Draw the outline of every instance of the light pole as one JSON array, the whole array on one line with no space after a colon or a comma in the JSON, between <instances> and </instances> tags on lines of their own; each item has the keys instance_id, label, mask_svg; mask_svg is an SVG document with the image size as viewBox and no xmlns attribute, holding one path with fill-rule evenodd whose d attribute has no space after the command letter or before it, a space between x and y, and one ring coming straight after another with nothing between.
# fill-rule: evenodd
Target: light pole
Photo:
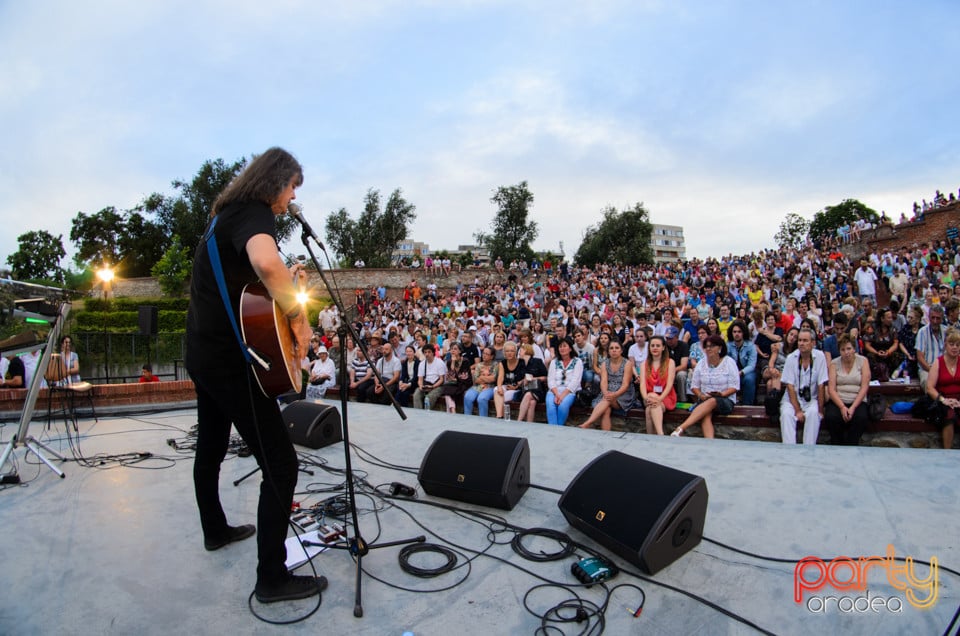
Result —
<instances>
[{"instance_id":1,"label":"light pole","mask_svg":"<svg viewBox=\"0 0 960 636\"><path fill-rule=\"evenodd\" d=\"M102 297L104 301L103 336L105 352L105 373L106 383L110 384L109 361L109 344L107 330L106 302L110 288L110 284L114 277L114 272L110 267L104 264L102 268L96 272L102 283Z\"/></svg>"}]
</instances>

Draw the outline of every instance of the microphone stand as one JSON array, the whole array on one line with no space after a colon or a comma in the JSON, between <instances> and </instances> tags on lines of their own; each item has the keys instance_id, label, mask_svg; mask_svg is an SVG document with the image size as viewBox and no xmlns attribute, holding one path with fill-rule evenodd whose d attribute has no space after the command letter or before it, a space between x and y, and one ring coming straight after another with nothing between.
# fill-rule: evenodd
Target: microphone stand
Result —
<instances>
[{"instance_id":1,"label":"microphone stand","mask_svg":"<svg viewBox=\"0 0 960 636\"><path fill-rule=\"evenodd\" d=\"M324 253L329 264L330 260L323 244L303 217L297 208L291 215L301 224L301 240L335 305L341 318L338 333L340 341L339 361L341 410L347 496L349 502L354 536L348 537L346 546L327 546L348 550L356 562L355 597L354 616L358 618L363 616L362 598L362 558L372 549L426 542L426 537L422 535L414 538L371 544L365 543L360 531L351 458L351 447L349 439L348 410L348 387L344 381L348 377L346 361L346 336L350 335L357 344L361 342L359 336L347 319L346 309L338 292L327 279L310 244L311 237ZM386 386L375 364L371 362L364 347L359 347L363 357L370 365L376 380L384 388L400 418L405 421L407 417L393 393Z\"/></svg>"}]
</instances>

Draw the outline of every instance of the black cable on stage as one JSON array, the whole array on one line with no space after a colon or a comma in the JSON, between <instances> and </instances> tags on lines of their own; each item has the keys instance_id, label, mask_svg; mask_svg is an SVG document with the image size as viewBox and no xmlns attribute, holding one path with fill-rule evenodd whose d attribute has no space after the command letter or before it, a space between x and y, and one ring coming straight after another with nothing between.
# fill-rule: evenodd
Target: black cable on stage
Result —
<instances>
[{"instance_id":1,"label":"black cable on stage","mask_svg":"<svg viewBox=\"0 0 960 636\"><path fill-rule=\"evenodd\" d=\"M560 495L564 494L564 491L536 484L531 483L528 487Z\"/></svg>"},{"instance_id":2,"label":"black cable on stage","mask_svg":"<svg viewBox=\"0 0 960 636\"><path fill-rule=\"evenodd\" d=\"M437 544L424 543L422 544L410 544L403 547L398 554L400 568L407 573L422 578L432 578L452 571L457 563L457 556L453 550ZM438 553L446 558L446 563L436 568L422 568L411 565L410 556L423 552Z\"/></svg>"},{"instance_id":3,"label":"black cable on stage","mask_svg":"<svg viewBox=\"0 0 960 636\"><path fill-rule=\"evenodd\" d=\"M546 562L564 559L574 554L576 546L568 534L548 528L530 528L516 533L511 543L514 552L528 560L536 562ZM528 550L523 544L523 539L528 536L536 536L543 537L557 541L562 549L552 553L534 553Z\"/></svg>"},{"instance_id":4,"label":"black cable on stage","mask_svg":"<svg viewBox=\"0 0 960 636\"><path fill-rule=\"evenodd\" d=\"M736 553L753 558L778 563L782 563L794 565L798 562L798 559L792 559L766 556L737 548L705 536L704 535L703 540ZM960 604L958 607L950 623L942 634L948 636L960 617ZM938 568L960 578L960 572L938 563ZM912 562L927 566L932 567L931 563L920 559L915 559L911 557ZM894 561L906 563L906 557L894 557ZM960 634L960 628L957 633Z\"/></svg>"}]
</instances>

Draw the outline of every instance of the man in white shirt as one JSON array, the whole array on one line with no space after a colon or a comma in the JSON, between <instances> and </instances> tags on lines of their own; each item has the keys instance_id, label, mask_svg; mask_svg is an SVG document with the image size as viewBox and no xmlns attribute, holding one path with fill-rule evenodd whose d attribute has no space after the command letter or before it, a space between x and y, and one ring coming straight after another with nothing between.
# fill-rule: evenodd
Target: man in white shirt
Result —
<instances>
[{"instance_id":1,"label":"man in white shirt","mask_svg":"<svg viewBox=\"0 0 960 636\"><path fill-rule=\"evenodd\" d=\"M417 380L418 387L414 393L413 399L415 408L424 409L424 397L428 400L431 408L436 404L439 398L446 373L446 366L442 359L436 356L434 345L426 344L423 348L424 360L420 365L419 374Z\"/></svg>"},{"instance_id":2,"label":"man in white shirt","mask_svg":"<svg viewBox=\"0 0 960 636\"><path fill-rule=\"evenodd\" d=\"M781 381L785 389L780 408L782 441L785 444L796 444L796 429L799 422L803 424L803 443L807 445L816 445L826 400L826 386L828 379L826 359L821 351L814 349L816 335L812 330L805 328L800 330L797 350L787 356Z\"/></svg>"},{"instance_id":3,"label":"man in white shirt","mask_svg":"<svg viewBox=\"0 0 960 636\"><path fill-rule=\"evenodd\" d=\"M857 286L859 299L869 297L876 305L876 285L877 277L874 271L868 267L869 262L866 260L861 260L860 267L854 274L854 281Z\"/></svg>"}]
</instances>

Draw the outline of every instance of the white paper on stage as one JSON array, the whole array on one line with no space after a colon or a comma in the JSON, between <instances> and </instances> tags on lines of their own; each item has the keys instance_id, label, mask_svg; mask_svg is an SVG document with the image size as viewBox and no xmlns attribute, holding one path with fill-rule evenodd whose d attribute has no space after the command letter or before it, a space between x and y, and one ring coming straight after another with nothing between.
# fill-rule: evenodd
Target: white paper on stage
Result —
<instances>
[{"instance_id":1,"label":"white paper on stage","mask_svg":"<svg viewBox=\"0 0 960 636\"><path fill-rule=\"evenodd\" d=\"M307 546L301 545L301 541L305 542L322 543L316 530L300 534L300 537L294 536L287 538L285 544L287 556L286 561L286 568L291 571L302 565L308 561L308 559L328 549L326 546Z\"/></svg>"}]
</instances>

